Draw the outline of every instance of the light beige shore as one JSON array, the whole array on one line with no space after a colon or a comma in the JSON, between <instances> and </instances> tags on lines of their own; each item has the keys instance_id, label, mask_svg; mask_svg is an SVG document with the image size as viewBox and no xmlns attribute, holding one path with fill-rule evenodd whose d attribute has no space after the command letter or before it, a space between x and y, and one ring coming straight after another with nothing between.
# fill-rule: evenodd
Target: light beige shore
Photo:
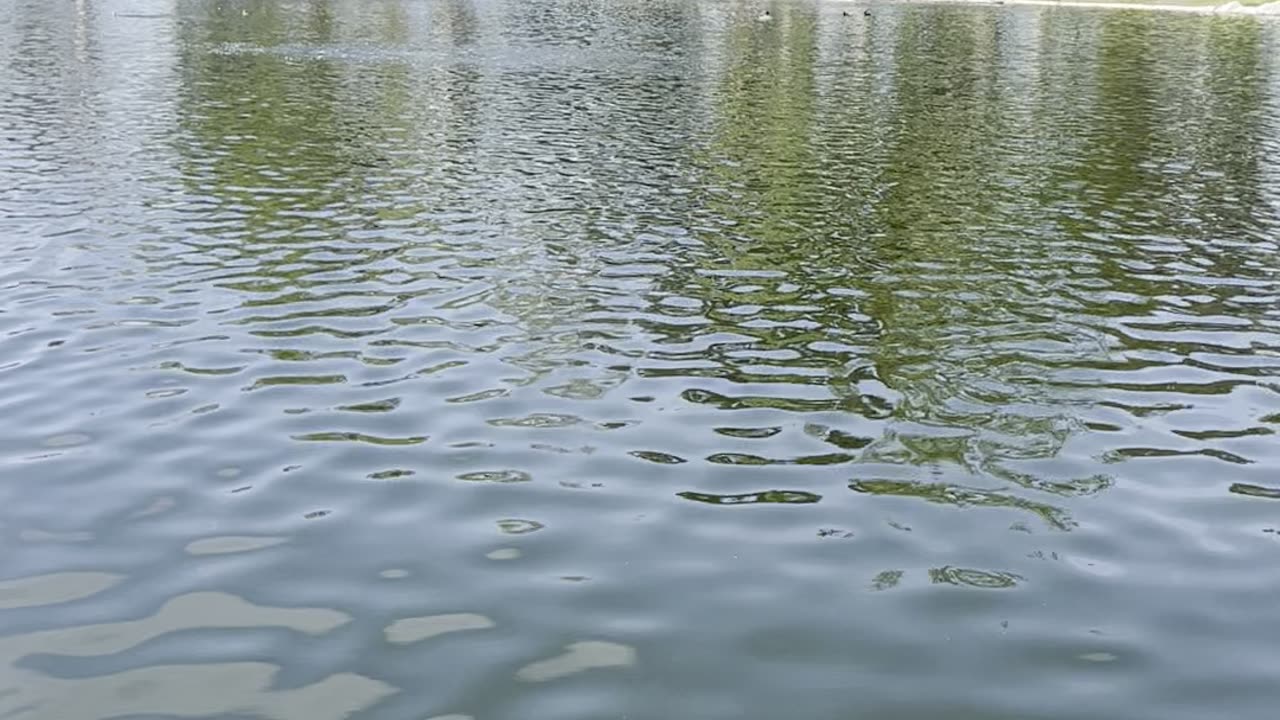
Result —
<instances>
[{"instance_id":1,"label":"light beige shore","mask_svg":"<svg viewBox=\"0 0 1280 720\"><path fill-rule=\"evenodd\" d=\"M1247 5L1234 1L1221 4L1209 4L1145 2L1114 2L1106 0L901 0L906 3L933 4L939 3L956 4L1059 7L1123 10L1138 10L1172 12L1208 15L1242 15L1265 16L1280 18L1280 1L1254 5Z\"/></svg>"}]
</instances>

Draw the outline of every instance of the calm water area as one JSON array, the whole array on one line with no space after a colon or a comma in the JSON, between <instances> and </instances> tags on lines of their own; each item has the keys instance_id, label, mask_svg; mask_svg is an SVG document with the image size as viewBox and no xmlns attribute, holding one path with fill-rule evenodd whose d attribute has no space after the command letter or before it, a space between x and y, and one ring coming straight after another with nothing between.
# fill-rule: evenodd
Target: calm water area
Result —
<instances>
[{"instance_id":1,"label":"calm water area","mask_svg":"<svg viewBox=\"0 0 1280 720\"><path fill-rule=\"evenodd\" d=\"M1274 720L1280 701L1280 24L1254 18L1040 7L671 0L0 0L0 718L22 720L207 718L285 720L833 720Z\"/></svg>"}]
</instances>

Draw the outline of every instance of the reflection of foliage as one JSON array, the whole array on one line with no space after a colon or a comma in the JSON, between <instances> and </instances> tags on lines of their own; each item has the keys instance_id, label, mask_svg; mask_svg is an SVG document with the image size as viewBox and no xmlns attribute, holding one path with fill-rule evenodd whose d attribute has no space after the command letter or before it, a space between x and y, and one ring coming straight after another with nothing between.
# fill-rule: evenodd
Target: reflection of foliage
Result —
<instances>
[{"instance_id":1,"label":"reflection of foliage","mask_svg":"<svg viewBox=\"0 0 1280 720\"><path fill-rule=\"evenodd\" d=\"M381 221L409 218L420 209L414 202L351 202L378 184L384 192L409 182L388 172L401 161L385 152L403 133L406 113L415 105L409 93L407 68L402 63L354 64L307 49L339 43L356 30L354 19L335 12L333 0L308 0L288 5L260 0L228 5L205 4L197 20L180 23L179 137L175 142L189 195L218 206L210 221L192 225L200 252L223 263L252 260L252 272L225 272L222 285L261 306L281 306L328 298L311 290L326 284L315 276L335 270L373 280L387 271L371 267L398 249L363 247L339 257L335 248L353 231L376 228ZM394 3L368 12L376 41L395 44L400 23ZM378 315L389 307L376 299L324 310L326 316L346 318ZM243 319L247 324L289 318L264 316Z\"/></svg>"},{"instance_id":2,"label":"reflection of foliage","mask_svg":"<svg viewBox=\"0 0 1280 720\"><path fill-rule=\"evenodd\" d=\"M728 216L743 219L742 234L761 240L783 243L810 236L803 220L823 194L815 168L821 163L811 154L815 99L814 84L817 24L811 10L791 8L782 23L763 28L750 24L736 23L728 36L726 51L730 57L717 95L719 123L713 148L714 157L708 160L708 185L734 191L710 197L713 206Z\"/></svg>"},{"instance_id":3,"label":"reflection of foliage","mask_svg":"<svg viewBox=\"0 0 1280 720\"><path fill-rule=\"evenodd\" d=\"M863 480L850 483L850 489L862 493L920 498L929 502L959 506L994 507L1014 508L1034 513L1055 529L1068 530L1076 524L1065 510L1043 503L1039 503L1011 494L944 483L923 483L889 480Z\"/></svg>"},{"instance_id":4,"label":"reflection of foliage","mask_svg":"<svg viewBox=\"0 0 1280 720\"><path fill-rule=\"evenodd\" d=\"M939 568L930 569L928 573L931 581L936 584L949 584L991 589L1013 588L1022 578L1016 574L997 571L987 571L949 566L944 566Z\"/></svg>"},{"instance_id":5,"label":"reflection of foliage","mask_svg":"<svg viewBox=\"0 0 1280 720\"><path fill-rule=\"evenodd\" d=\"M628 453L629 455L652 462L660 464L670 464L668 465L681 464L688 462L684 458L668 453L658 451L636 450Z\"/></svg>"},{"instance_id":6,"label":"reflection of foliage","mask_svg":"<svg viewBox=\"0 0 1280 720\"><path fill-rule=\"evenodd\" d=\"M732 494L712 494L689 491L678 493L679 497L704 503L720 505L763 504L777 503L786 504L807 504L816 503L821 500L821 495L803 491L781 490L770 490L752 493Z\"/></svg>"},{"instance_id":7,"label":"reflection of foliage","mask_svg":"<svg viewBox=\"0 0 1280 720\"><path fill-rule=\"evenodd\" d=\"M865 416L876 418L883 418L891 414L893 408L880 398L872 396L853 396L824 399L806 399L769 396L727 396L712 391L699 389L691 389L683 392L682 397L689 402L711 405L728 410L767 408L800 412L837 411L853 412Z\"/></svg>"},{"instance_id":8,"label":"reflection of foliage","mask_svg":"<svg viewBox=\"0 0 1280 720\"><path fill-rule=\"evenodd\" d=\"M286 4L248 0L253 20L213 6L180 27L182 166L190 194L213 198L231 220L193 230L225 242L208 256L253 260L220 283L265 310L238 323L372 318L420 299L423 284L284 315L284 306L338 301L308 274L362 271L338 283L363 285L396 266L396 278L441 280L437 258L465 267L485 289L457 300L516 316L530 342L492 341L514 352L502 360L539 379L573 362L592 375L565 377L542 391L562 400L595 400L634 378L679 388L700 409L857 417L856 434L809 422L804 432L846 452L790 458L783 453L715 452L706 462L733 465L869 462L937 468L955 465L978 477L1068 498L1102 492L1111 477L1048 479L1033 475L1082 432L1076 397L1095 404L1108 388L1130 399L1152 385L1120 382L1122 372L1162 367L1165 361L1120 355L1126 348L1193 354L1201 345L1176 345L1160 331L1180 329L1164 321L1112 323L1118 316L1151 314L1187 272L1133 271L1152 259L1133 238L1169 234L1176 239L1235 235L1267 201L1258 178L1266 123L1266 39L1255 23L1217 22L1162 29L1142 14L1041 14L1032 19L939 8L904 10L859 60L828 65L828 34L811 8L788 7L773 25L736 22L711 38L685 6L638 3L622 28L598 8L515 3L497 23L481 22L469 0L445 0L430 26L458 46L475 44L496 26L505 37L554 47L604 35L669 55L662 69L531 66L512 73L481 60L420 65L394 54L369 63L326 51L358 37L374 46L406 44L405 3L368 4L380 22L363 23L324 0ZM855 482L856 491L916 496L935 503L1025 509L1060 530L1074 525L1064 510L1007 493L948 484ZM520 247L503 261L485 245L426 244L445 207L457 212L457 234L483 228L498 249L508 234ZM1186 266L1247 278L1249 253L1192 250ZM721 504L818 501L817 495L774 491L739 495L681 494L691 500ZM1184 76L1162 68L1171 33L1199 49L1198 74ZM281 339L321 331L351 341L382 330L290 326L256 332ZM443 328L437 316L392 318L397 343L420 321L424 335ZM563 417L541 413L491 424L559 428ZM605 373L602 360L571 357L587 344L622 358ZM1166 385L1177 394L1231 391L1235 383ZM654 449L631 453L648 462L675 465L686 459ZM721 427L722 436L763 439L778 431ZM1034 25L1034 42L1000 33ZM1122 459L1159 452L1121 449L1103 458ZM284 348L276 360L320 359ZM1237 456L1209 448L1200 453L1235 462ZM1111 400L1131 415L1152 410ZM1203 286L1184 295L1236 292ZM416 242L419 261L400 256Z\"/></svg>"},{"instance_id":9,"label":"reflection of foliage","mask_svg":"<svg viewBox=\"0 0 1280 720\"><path fill-rule=\"evenodd\" d=\"M496 521L501 532L508 534L525 534L537 531L545 526L541 523L536 521L524 519L509 518Z\"/></svg>"},{"instance_id":10,"label":"reflection of foliage","mask_svg":"<svg viewBox=\"0 0 1280 720\"><path fill-rule=\"evenodd\" d=\"M1114 485L1114 478L1108 475L1100 474L1080 478L1061 480L1052 480L1040 478L1027 473L1016 472L1000 466L994 462L986 462L983 466L992 476L1013 482L1028 488L1063 496L1083 496L1096 494Z\"/></svg>"},{"instance_id":11,"label":"reflection of foliage","mask_svg":"<svg viewBox=\"0 0 1280 720\"><path fill-rule=\"evenodd\" d=\"M742 453L715 453L705 458L708 462L716 464L733 465L831 465L849 462L855 459L852 455L841 453L833 453L817 455L809 455L786 459L770 458Z\"/></svg>"},{"instance_id":12,"label":"reflection of foliage","mask_svg":"<svg viewBox=\"0 0 1280 720\"><path fill-rule=\"evenodd\" d=\"M1276 488L1240 483L1234 483L1229 488L1230 492L1238 494L1271 499L1280 499L1280 488Z\"/></svg>"},{"instance_id":13,"label":"reflection of foliage","mask_svg":"<svg viewBox=\"0 0 1280 720\"><path fill-rule=\"evenodd\" d=\"M873 579L871 584L872 590L881 591L889 589L897 586L900 582L904 574L902 570L886 570L877 574Z\"/></svg>"},{"instance_id":14,"label":"reflection of foliage","mask_svg":"<svg viewBox=\"0 0 1280 720\"><path fill-rule=\"evenodd\" d=\"M1111 463L1134 459L1143 458L1189 457L1200 456L1209 457L1225 462L1241 465L1253 464L1253 460L1227 451L1214 448L1201 448L1184 450L1164 448L1140 448L1119 448L1108 451L1103 456L1103 461Z\"/></svg>"}]
</instances>

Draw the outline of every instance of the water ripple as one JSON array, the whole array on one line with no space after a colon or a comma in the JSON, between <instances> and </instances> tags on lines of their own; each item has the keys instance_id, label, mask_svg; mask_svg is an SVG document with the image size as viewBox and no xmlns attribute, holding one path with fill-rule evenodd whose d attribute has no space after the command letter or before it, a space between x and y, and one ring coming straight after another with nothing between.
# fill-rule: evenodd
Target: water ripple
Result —
<instances>
[{"instance_id":1,"label":"water ripple","mask_svg":"<svg viewBox=\"0 0 1280 720\"><path fill-rule=\"evenodd\" d=\"M1280 375L1280 35L1264 18L1044 8L899 4L768 3L769 8L678 0L396 0L12 2L0 22L0 534L8 552L0 580L0 715L67 718L118 716L353 717L820 717L1143 718L1272 717L1274 609Z\"/></svg>"}]
</instances>

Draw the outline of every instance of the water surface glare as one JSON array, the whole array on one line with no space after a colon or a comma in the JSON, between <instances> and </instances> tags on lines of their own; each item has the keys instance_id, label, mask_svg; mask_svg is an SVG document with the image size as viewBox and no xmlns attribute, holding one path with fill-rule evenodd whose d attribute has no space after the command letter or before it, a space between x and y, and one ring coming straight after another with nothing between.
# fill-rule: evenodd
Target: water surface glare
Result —
<instances>
[{"instance_id":1,"label":"water surface glare","mask_svg":"<svg viewBox=\"0 0 1280 720\"><path fill-rule=\"evenodd\" d=\"M1261 19L1049 8L661 0L0 0L0 585L0 717L33 720L168 718L567 720L571 719L1270 720L1276 716L1280 627L1280 244L1280 25Z\"/></svg>"}]
</instances>

